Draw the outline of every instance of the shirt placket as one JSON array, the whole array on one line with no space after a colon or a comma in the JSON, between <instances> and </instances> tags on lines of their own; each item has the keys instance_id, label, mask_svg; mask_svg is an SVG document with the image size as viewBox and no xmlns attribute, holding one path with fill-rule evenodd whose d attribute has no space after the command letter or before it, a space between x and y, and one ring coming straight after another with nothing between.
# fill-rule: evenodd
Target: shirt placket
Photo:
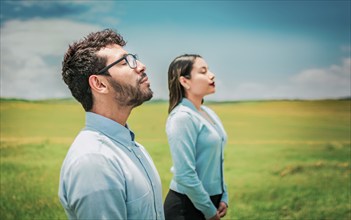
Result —
<instances>
[{"instance_id":1,"label":"shirt placket","mask_svg":"<svg viewBox=\"0 0 351 220\"><path fill-rule=\"evenodd\" d=\"M144 170L148 179L152 189L154 206L155 213L157 217L156 219L161 219L161 214L160 207L158 207L156 201L157 201L155 189L156 185L155 180L156 182L156 178L153 172L152 173L153 168L150 165L148 161L145 157L143 152L141 150L138 145L134 143L134 146L136 147L131 148L131 149L133 153L138 159Z\"/></svg>"},{"instance_id":2,"label":"shirt placket","mask_svg":"<svg viewBox=\"0 0 351 220\"><path fill-rule=\"evenodd\" d=\"M224 182L224 166L223 168L224 160L224 148L225 140L224 135L218 122L216 120L216 124L214 125L215 129L218 133L221 138L221 143L220 147L221 153L220 163L221 171L221 181L222 193L226 192L225 191Z\"/></svg>"}]
</instances>

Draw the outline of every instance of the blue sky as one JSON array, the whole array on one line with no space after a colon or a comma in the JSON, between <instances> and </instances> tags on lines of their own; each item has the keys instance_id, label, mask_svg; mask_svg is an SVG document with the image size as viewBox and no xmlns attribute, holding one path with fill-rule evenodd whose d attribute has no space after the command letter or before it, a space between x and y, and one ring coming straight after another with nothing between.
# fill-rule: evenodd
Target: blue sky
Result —
<instances>
[{"instance_id":1,"label":"blue sky","mask_svg":"<svg viewBox=\"0 0 351 220\"><path fill-rule=\"evenodd\" d=\"M146 65L155 99L168 99L167 72L170 63L176 56L186 53L196 53L203 56L216 76L217 93L206 97L210 100L283 99L318 99L351 96L350 15L350 1L262 1L1 1L1 97L8 97L34 99L59 98L70 97L70 93L60 76L62 58L69 44L91 32L108 28L114 29L121 33L128 42L126 48L130 52L138 54L141 61Z\"/></svg>"}]
</instances>

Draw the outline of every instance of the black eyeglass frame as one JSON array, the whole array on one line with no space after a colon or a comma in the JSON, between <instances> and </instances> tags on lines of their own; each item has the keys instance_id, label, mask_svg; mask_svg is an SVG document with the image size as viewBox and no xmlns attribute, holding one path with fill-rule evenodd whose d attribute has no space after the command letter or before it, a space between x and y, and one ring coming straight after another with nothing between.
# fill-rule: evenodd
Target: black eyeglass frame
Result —
<instances>
[{"instance_id":1,"label":"black eyeglass frame","mask_svg":"<svg viewBox=\"0 0 351 220\"><path fill-rule=\"evenodd\" d=\"M100 74L104 73L110 68L123 60L127 60L126 61L128 65L131 69L135 69L137 66L137 61L136 63L137 59L138 61L137 54L126 54L126 55L110 64L99 71L96 73ZM127 56L132 56L134 58L135 62L135 67L133 64L133 67L132 67L127 58Z\"/></svg>"}]
</instances>

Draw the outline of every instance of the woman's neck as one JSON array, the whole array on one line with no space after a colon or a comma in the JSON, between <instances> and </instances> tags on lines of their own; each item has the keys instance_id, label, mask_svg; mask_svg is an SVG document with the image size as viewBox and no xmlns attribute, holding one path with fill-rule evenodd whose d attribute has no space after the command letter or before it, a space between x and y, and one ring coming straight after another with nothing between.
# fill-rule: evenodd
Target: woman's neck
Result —
<instances>
[{"instance_id":1,"label":"woman's neck","mask_svg":"<svg viewBox=\"0 0 351 220\"><path fill-rule=\"evenodd\" d=\"M189 95L185 97L187 98L187 99L193 103L193 104L196 108L196 109L200 111L202 103L203 97L191 95Z\"/></svg>"}]
</instances>

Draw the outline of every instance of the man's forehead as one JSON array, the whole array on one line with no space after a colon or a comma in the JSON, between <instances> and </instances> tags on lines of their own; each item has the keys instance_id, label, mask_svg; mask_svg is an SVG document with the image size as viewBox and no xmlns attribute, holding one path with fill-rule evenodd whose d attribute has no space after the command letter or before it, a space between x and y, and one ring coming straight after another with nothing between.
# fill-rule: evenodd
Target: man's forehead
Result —
<instances>
[{"instance_id":1,"label":"man's forehead","mask_svg":"<svg viewBox=\"0 0 351 220\"><path fill-rule=\"evenodd\" d=\"M97 55L102 56L118 58L123 56L124 55L128 53L119 45L115 44L111 45L107 45L107 46L100 49L97 53Z\"/></svg>"}]
</instances>

